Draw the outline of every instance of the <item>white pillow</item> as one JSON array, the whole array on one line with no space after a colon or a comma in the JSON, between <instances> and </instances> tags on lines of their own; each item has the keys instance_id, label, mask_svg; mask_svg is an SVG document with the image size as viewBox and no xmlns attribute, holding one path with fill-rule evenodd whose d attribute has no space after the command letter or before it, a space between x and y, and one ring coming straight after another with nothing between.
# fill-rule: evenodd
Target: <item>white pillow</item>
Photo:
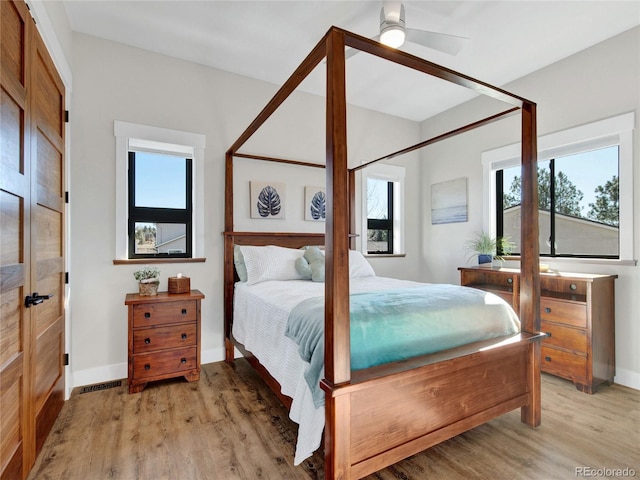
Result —
<instances>
[{"instance_id":1,"label":"white pillow","mask_svg":"<svg viewBox=\"0 0 640 480\"><path fill-rule=\"evenodd\" d=\"M364 277L375 276L375 272L370 264L363 255L360 251L354 250L349 250L349 274L350 278L360 278ZM321 250L324 255L325 251Z\"/></svg>"},{"instance_id":2,"label":"white pillow","mask_svg":"<svg viewBox=\"0 0 640 480\"><path fill-rule=\"evenodd\" d=\"M350 278L359 278L364 277L375 276L375 273L372 267L360 251L354 250L349 250L349 264Z\"/></svg>"},{"instance_id":3,"label":"white pillow","mask_svg":"<svg viewBox=\"0 0 640 480\"><path fill-rule=\"evenodd\" d=\"M300 275L295 267L296 260L304 255L304 250L269 245L269 246L240 246L247 272L247 284L250 285L269 280L292 280L305 279Z\"/></svg>"}]
</instances>

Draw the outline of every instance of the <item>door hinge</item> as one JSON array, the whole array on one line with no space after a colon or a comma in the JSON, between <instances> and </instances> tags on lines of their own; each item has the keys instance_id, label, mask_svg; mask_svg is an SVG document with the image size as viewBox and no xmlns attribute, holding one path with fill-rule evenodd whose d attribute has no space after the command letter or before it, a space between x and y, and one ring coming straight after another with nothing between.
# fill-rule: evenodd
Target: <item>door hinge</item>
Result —
<instances>
[{"instance_id":1,"label":"door hinge","mask_svg":"<svg viewBox=\"0 0 640 480\"><path fill-rule=\"evenodd\" d=\"M67 191L65 191L65 203L68 204L69 202L69 192Z\"/></svg>"},{"instance_id":2,"label":"door hinge","mask_svg":"<svg viewBox=\"0 0 640 480\"><path fill-rule=\"evenodd\" d=\"M65 123L69 123L69 111L67 110L65 110Z\"/></svg>"},{"instance_id":3,"label":"door hinge","mask_svg":"<svg viewBox=\"0 0 640 480\"><path fill-rule=\"evenodd\" d=\"M34 24L38 24L37 23L35 19L31 10L31 8L29 4L25 1L25 4L29 12L34 23Z\"/></svg>"},{"instance_id":4,"label":"door hinge","mask_svg":"<svg viewBox=\"0 0 640 480\"><path fill-rule=\"evenodd\" d=\"M64 354L63 362L64 366L68 366L69 364L69 354L67 353Z\"/></svg>"},{"instance_id":5,"label":"door hinge","mask_svg":"<svg viewBox=\"0 0 640 480\"><path fill-rule=\"evenodd\" d=\"M69 272L65 272L65 284L69 284Z\"/></svg>"}]
</instances>

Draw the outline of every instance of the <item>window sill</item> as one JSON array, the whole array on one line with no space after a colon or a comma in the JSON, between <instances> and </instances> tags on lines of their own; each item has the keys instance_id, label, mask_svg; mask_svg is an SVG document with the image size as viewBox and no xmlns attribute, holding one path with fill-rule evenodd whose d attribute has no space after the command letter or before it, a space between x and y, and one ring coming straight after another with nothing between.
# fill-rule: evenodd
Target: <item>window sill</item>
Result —
<instances>
[{"instance_id":1,"label":"window sill","mask_svg":"<svg viewBox=\"0 0 640 480\"><path fill-rule=\"evenodd\" d=\"M144 259L114 259L113 262L114 265L122 265L145 264L165 264L188 263L202 263L206 261L206 258L168 258L164 259L158 258L148 258Z\"/></svg>"},{"instance_id":2,"label":"window sill","mask_svg":"<svg viewBox=\"0 0 640 480\"><path fill-rule=\"evenodd\" d=\"M570 258L566 257L547 257L539 256L540 263L546 264L551 263L568 264L566 265L577 264L606 265L613 266L637 266L637 260L611 259L587 258L582 258L574 257ZM520 256L505 256L503 260L510 261L515 261L519 262L521 260Z\"/></svg>"}]
</instances>

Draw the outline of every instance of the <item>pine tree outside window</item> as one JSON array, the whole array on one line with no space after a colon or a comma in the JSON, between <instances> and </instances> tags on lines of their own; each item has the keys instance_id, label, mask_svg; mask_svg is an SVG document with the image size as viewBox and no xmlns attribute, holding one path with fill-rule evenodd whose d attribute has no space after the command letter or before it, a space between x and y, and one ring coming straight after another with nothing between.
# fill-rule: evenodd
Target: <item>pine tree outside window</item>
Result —
<instances>
[{"instance_id":1,"label":"pine tree outside window","mask_svg":"<svg viewBox=\"0 0 640 480\"><path fill-rule=\"evenodd\" d=\"M539 228L541 233L540 252L541 256L571 256L609 258L619 258L619 230L618 145L538 162L538 190ZM517 167L496 171L496 189L502 192L502 207L495 210L503 217L497 220L497 236L510 236L519 248L520 172Z\"/></svg>"}]
</instances>

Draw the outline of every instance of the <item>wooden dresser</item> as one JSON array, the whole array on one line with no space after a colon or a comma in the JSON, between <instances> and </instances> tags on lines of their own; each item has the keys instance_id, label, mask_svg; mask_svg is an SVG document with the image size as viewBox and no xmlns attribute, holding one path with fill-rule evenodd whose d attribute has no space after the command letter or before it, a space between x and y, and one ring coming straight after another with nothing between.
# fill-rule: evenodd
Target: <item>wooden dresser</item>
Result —
<instances>
[{"instance_id":1,"label":"wooden dresser","mask_svg":"<svg viewBox=\"0 0 640 480\"><path fill-rule=\"evenodd\" d=\"M128 307L128 379L129 393L141 392L149 381L153 381L183 376L189 381L198 381L200 373L200 357L201 303L204 296L199 290L192 290L188 293L176 294L161 292L154 296L141 296L137 294L126 294L125 303Z\"/></svg>"},{"instance_id":2,"label":"wooden dresser","mask_svg":"<svg viewBox=\"0 0 640 480\"><path fill-rule=\"evenodd\" d=\"M572 380L579 390L588 393L596 393L599 384L605 382L612 383L615 372L615 338L614 281L618 275L601 275L558 272L540 273L540 300L541 330L549 335L542 341L541 354L541 371ZM460 267L461 285L477 288L497 294L510 303L518 313L519 307L519 287L520 273L518 269L498 268L468 268Z\"/></svg>"}]
</instances>

